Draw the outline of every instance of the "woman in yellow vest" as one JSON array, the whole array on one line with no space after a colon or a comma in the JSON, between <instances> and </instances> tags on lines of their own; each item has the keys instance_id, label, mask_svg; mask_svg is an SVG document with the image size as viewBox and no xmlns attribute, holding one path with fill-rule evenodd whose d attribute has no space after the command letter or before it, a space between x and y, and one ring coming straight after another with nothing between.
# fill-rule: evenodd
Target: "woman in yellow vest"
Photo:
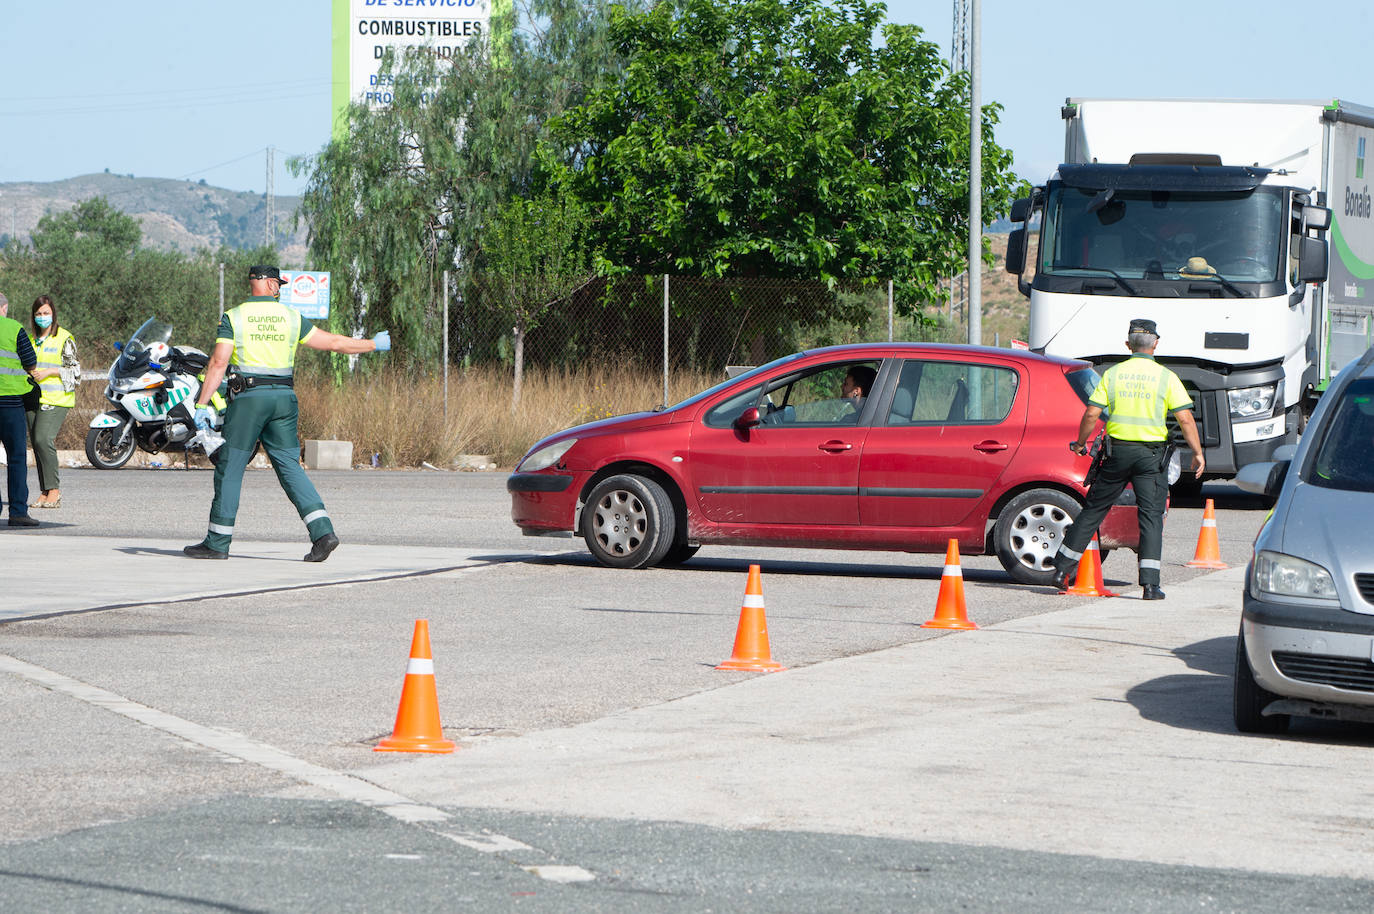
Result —
<instances>
[{"instance_id":1,"label":"woman in yellow vest","mask_svg":"<svg viewBox=\"0 0 1374 914\"><path fill-rule=\"evenodd\" d=\"M35 331L33 347L39 363L34 376L41 396L26 411L27 427L37 466L41 495L31 507L46 508L59 508L61 503L60 481L56 445L56 439L68 412L76 403L76 388L80 375L76 343L70 332L59 325L54 303L48 295L40 295L33 303L32 316Z\"/></svg>"}]
</instances>

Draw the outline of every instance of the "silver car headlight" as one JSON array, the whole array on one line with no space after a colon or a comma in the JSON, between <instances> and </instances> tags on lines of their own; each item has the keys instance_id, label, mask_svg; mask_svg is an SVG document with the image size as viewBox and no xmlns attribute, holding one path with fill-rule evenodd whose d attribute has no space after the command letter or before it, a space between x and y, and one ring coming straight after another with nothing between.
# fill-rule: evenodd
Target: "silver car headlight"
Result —
<instances>
[{"instance_id":1,"label":"silver car headlight","mask_svg":"<svg viewBox=\"0 0 1374 914\"><path fill-rule=\"evenodd\" d=\"M516 468L516 472L531 472L541 470L556 464L577 441L576 437L559 441L532 452L525 457Z\"/></svg>"},{"instance_id":2,"label":"silver car headlight","mask_svg":"<svg viewBox=\"0 0 1374 914\"><path fill-rule=\"evenodd\" d=\"M1283 597L1298 597L1317 600L1337 601L1338 597L1334 581L1330 573L1320 565L1280 553L1261 550L1255 558L1251 583L1252 595L1258 598L1265 594Z\"/></svg>"},{"instance_id":3,"label":"silver car headlight","mask_svg":"<svg viewBox=\"0 0 1374 914\"><path fill-rule=\"evenodd\" d=\"M1277 385L1270 384L1243 388L1228 391L1230 416L1235 419L1266 418L1272 415Z\"/></svg>"}]
</instances>

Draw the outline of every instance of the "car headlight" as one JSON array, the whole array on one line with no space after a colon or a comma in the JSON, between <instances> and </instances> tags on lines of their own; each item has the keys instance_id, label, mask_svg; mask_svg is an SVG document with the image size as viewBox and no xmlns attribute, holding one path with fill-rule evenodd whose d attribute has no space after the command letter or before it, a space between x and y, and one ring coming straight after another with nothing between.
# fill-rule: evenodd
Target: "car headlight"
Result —
<instances>
[{"instance_id":1,"label":"car headlight","mask_svg":"<svg viewBox=\"0 0 1374 914\"><path fill-rule=\"evenodd\" d=\"M1322 600L1336 601L1338 597L1333 578L1326 569L1314 563L1276 552L1262 551L1255 557L1252 580L1252 594L1257 597L1264 594Z\"/></svg>"},{"instance_id":2,"label":"car headlight","mask_svg":"<svg viewBox=\"0 0 1374 914\"><path fill-rule=\"evenodd\" d=\"M544 469L557 463L578 440L573 438L559 441L532 452L525 457L516 468L516 472L530 472Z\"/></svg>"},{"instance_id":3,"label":"car headlight","mask_svg":"<svg viewBox=\"0 0 1374 914\"><path fill-rule=\"evenodd\" d=\"M1272 416L1277 384L1241 388L1228 391L1230 417L1237 419L1262 418Z\"/></svg>"}]
</instances>

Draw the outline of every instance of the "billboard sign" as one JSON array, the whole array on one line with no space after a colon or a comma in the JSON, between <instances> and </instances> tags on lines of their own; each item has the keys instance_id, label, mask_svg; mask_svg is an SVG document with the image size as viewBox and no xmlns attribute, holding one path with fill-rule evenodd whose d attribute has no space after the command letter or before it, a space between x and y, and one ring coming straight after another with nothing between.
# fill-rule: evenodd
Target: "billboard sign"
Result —
<instances>
[{"instance_id":1,"label":"billboard sign","mask_svg":"<svg viewBox=\"0 0 1374 914\"><path fill-rule=\"evenodd\" d=\"M284 283L280 288L279 301L296 309L305 317L312 320L323 320L328 318L330 301L330 276L328 272L296 271L281 270Z\"/></svg>"},{"instance_id":2,"label":"billboard sign","mask_svg":"<svg viewBox=\"0 0 1374 914\"><path fill-rule=\"evenodd\" d=\"M425 48L440 57L453 57L470 41L486 33L489 27L491 0L333 0L333 75L336 130L349 103L359 101L375 106L390 105L393 96L394 76L379 73L387 49Z\"/></svg>"}]
</instances>

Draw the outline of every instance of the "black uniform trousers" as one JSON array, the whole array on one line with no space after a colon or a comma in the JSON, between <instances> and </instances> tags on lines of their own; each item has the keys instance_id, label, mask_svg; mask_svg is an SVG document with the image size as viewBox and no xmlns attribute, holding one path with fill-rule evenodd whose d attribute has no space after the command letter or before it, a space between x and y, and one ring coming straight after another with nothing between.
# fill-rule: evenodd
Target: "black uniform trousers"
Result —
<instances>
[{"instance_id":1,"label":"black uniform trousers","mask_svg":"<svg viewBox=\"0 0 1374 914\"><path fill-rule=\"evenodd\" d=\"M1129 481L1133 485L1136 498L1139 528L1138 563L1139 584L1144 585L1160 585L1163 523L1168 489L1166 471L1162 464L1166 442L1141 442L1111 439L1111 454L1102 461L1098 475L1089 490L1084 508L1069 528L1054 561L1056 571L1072 571L1077 565L1098 527Z\"/></svg>"}]
</instances>

